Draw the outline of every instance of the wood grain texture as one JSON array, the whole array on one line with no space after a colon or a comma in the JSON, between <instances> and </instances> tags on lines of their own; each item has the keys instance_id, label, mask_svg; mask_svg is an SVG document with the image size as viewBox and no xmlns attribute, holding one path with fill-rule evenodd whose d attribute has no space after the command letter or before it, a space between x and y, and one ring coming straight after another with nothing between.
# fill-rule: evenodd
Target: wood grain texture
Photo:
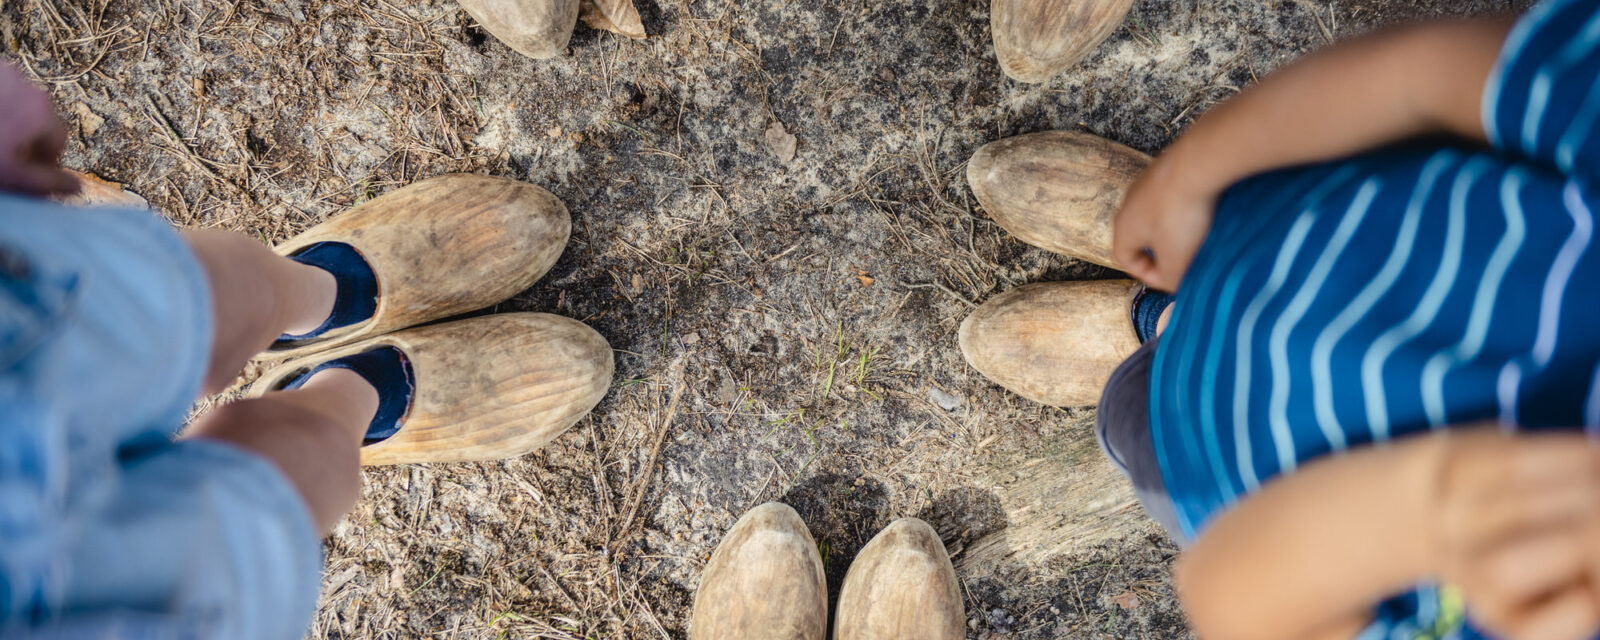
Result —
<instances>
[{"instance_id":1,"label":"wood grain texture","mask_svg":"<svg viewBox=\"0 0 1600 640\"><path fill-rule=\"evenodd\" d=\"M565 50L579 15L579 0L458 0L459 4L487 31L513 50L534 59L547 59L560 54Z\"/></svg>"},{"instance_id":2,"label":"wood grain texture","mask_svg":"<svg viewBox=\"0 0 1600 640\"><path fill-rule=\"evenodd\" d=\"M361 449L361 462L368 465L503 459L527 454L554 439L587 414L608 392L614 368L613 353L605 338L579 321L543 313L509 313L490 315L395 332L281 364L261 376L249 394L255 397L279 388L321 362L383 346L393 346L405 354L413 369L416 387L412 405L397 435Z\"/></svg>"},{"instance_id":3,"label":"wood grain texture","mask_svg":"<svg viewBox=\"0 0 1600 640\"><path fill-rule=\"evenodd\" d=\"M974 195L992 218L1012 235L1029 244L1064 256L1118 269L1112 257L1112 221L1129 186L1150 162L1149 156L1128 147L1090 134L1065 131L1047 131L1022 135L991 142L978 149L968 162L967 177Z\"/></svg>"},{"instance_id":4,"label":"wood grain texture","mask_svg":"<svg viewBox=\"0 0 1600 640\"><path fill-rule=\"evenodd\" d=\"M634 39L641 39L647 36L639 14L632 0L581 0L580 19L591 28L613 32Z\"/></svg>"},{"instance_id":5,"label":"wood grain texture","mask_svg":"<svg viewBox=\"0 0 1600 640\"><path fill-rule=\"evenodd\" d=\"M378 275L379 303L372 319L330 331L318 338L268 350L267 357L292 357L493 305L529 288L558 260L570 235L570 215L559 199L540 187L509 179L476 175L452 174L425 180L384 195L319 224L276 248L284 256L321 241L345 242L359 251Z\"/></svg>"},{"instance_id":6,"label":"wood grain texture","mask_svg":"<svg viewBox=\"0 0 1600 640\"><path fill-rule=\"evenodd\" d=\"M824 570L814 539L796 512L785 504L769 502L748 511L727 533L706 566L695 598L690 627L690 640L824 640L827 628L827 600Z\"/></svg>"},{"instance_id":7,"label":"wood grain texture","mask_svg":"<svg viewBox=\"0 0 1600 640\"><path fill-rule=\"evenodd\" d=\"M1140 346L1131 319L1131 303L1141 286L1134 280L1111 280L1040 283L1021 286L989 299L964 320L958 332L959 346L968 363L992 381L1025 398L1048 405L1066 407L1098 404L1101 392L1114 369Z\"/></svg>"},{"instance_id":8,"label":"wood grain texture","mask_svg":"<svg viewBox=\"0 0 1600 640\"><path fill-rule=\"evenodd\" d=\"M1087 56L1121 24L1134 0L990 0L991 28L996 55L1004 72L1017 81L1032 83L1044 82Z\"/></svg>"},{"instance_id":9,"label":"wood grain texture","mask_svg":"<svg viewBox=\"0 0 1600 640\"><path fill-rule=\"evenodd\" d=\"M961 640L966 638L964 609L955 572L940 538L928 524L915 518L903 518L892 523L877 534L854 559L841 588L834 630L834 640Z\"/></svg>"},{"instance_id":10,"label":"wood grain texture","mask_svg":"<svg viewBox=\"0 0 1600 640\"><path fill-rule=\"evenodd\" d=\"M1006 515L1007 527L976 540L965 549L956 565L966 578L1001 574L1018 565L1033 567L1045 566L1054 558L1083 551L1108 541L1126 541L1161 529L1145 513L1135 497L1128 479L1108 461L1093 434L1095 415L1086 412L1071 418L1040 443L1025 460L1009 460L986 473L979 485L994 491Z\"/></svg>"}]
</instances>

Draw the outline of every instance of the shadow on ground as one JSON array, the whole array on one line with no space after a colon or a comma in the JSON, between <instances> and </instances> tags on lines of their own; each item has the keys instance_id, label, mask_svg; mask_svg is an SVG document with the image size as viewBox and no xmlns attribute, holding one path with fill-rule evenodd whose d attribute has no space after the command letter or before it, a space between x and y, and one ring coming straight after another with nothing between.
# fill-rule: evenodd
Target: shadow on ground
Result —
<instances>
[{"instance_id":1,"label":"shadow on ground","mask_svg":"<svg viewBox=\"0 0 1600 640\"><path fill-rule=\"evenodd\" d=\"M915 515L935 524L960 562L982 539L1025 531L1024 524L994 495L1041 451L1083 437L1088 412L1034 406L988 383L960 360L954 331L974 303L1029 281L1115 276L1015 242L978 209L964 182L964 161L982 143L1044 128L1084 130L1154 153L1207 107L1308 48L1398 17L1498 9L1498 2L1139 1L1125 24L1079 68L1040 86L1012 83L995 66L984 1L638 0L650 38L637 42L579 27L566 54L547 62L522 59L488 36L449 0L234 0L16 0L0 4L0 47L51 89L73 128L67 164L128 185L179 225L233 228L274 243L347 207L419 178L455 171L509 176L551 189L573 212L574 236L561 261L537 286L493 309L563 313L595 326L617 350L617 386L592 415L543 451L509 462L367 469L362 501L326 544L328 568L312 638L683 638L698 573L721 535L750 506L780 498L795 505L818 536L835 586L858 547L888 520ZM1166 577L1173 547L1154 534L1127 537L963 575L972 638L1186 638ZM763 132L777 122L799 138L796 158L783 163L763 145Z\"/></svg>"}]
</instances>

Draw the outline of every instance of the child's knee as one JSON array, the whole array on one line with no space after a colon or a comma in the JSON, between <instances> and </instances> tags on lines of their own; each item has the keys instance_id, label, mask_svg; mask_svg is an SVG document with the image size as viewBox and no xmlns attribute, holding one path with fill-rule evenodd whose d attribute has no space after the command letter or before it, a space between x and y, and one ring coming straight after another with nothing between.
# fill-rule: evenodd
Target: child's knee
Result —
<instances>
[{"instance_id":1,"label":"child's knee","mask_svg":"<svg viewBox=\"0 0 1600 640\"><path fill-rule=\"evenodd\" d=\"M353 504L359 493L359 444L352 440L346 428L329 415L269 396L238 401L215 410L190 432L189 436L223 441L256 454L273 462L301 494L319 528L325 533Z\"/></svg>"}]
</instances>

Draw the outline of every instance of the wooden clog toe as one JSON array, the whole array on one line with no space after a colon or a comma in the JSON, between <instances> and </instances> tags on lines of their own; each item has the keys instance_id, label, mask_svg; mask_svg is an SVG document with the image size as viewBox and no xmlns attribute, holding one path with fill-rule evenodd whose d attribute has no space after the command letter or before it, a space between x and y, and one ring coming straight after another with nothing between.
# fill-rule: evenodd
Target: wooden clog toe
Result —
<instances>
[{"instance_id":1,"label":"wooden clog toe","mask_svg":"<svg viewBox=\"0 0 1600 640\"><path fill-rule=\"evenodd\" d=\"M353 247L371 268L378 282L378 306L370 318L305 340L285 341L274 345L263 355L270 358L293 357L486 307L527 289L558 260L570 235L570 215L559 199L540 187L510 179L454 173L421 181L371 200L315 226L274 249L286 256L321 242L339 242Z\"/></svg>"},{"instance_id":2,"label":"wooden clog toe","mask_svg":"<svg viewBox=\"0 0 1600 640\"><path fill-rule=\"evenodd\" d=\"M1004 72L1017 81L1032 83L1043 82L1085 58L1121 24L1134 0L991 0L991 28L996 56Z\"/></svg>"},{"instance_id":3,"label":"wooden clog toe","mask_svg":"<svg viewBox=\"0 0 1600 640\"><path fill-rule=\"evenodd\" d=\"M705 568L695 599L690 628L690 640L824 640L827 628L827 599L823 566L813 538L794 509L776 502L759 505L743 515L724 537Z\"/></svg>"},{"instance_id":4,"label":"wooden clog toe","mask_svg":"<svg viewBox=\"0 0 1600 640\"><path fill-rule=\"evenodd\" d=\"M1148 156L1125 146L1084 132L1046 131L1007 138L983 145L967 163L968 184L981 205L1000 226L1025 243L1079 260L1114 268L1118 268L1112 257L1112 221L1129 186L1150 161Z\"/></svg>"},{"instance_id":5,"label":"wooden clog toe","mask_svg":"<svg viewBox=\"0 0 1600 640\"><path fill-rule=\"evenodd\" d=\"M965 616L956 576L942 541L928 524L915 518L903 518L888 525L864 547L852 563L840 591L834 631L834 640L961 640L966 637Z\"/></svg>"},{"instance_id":6,"label":"wooden clog toe","mask_svg":"<svg viewBox=\"0 0 1600 640\"><path fill-rule=\"evenodd\" d=\"M489 33L515 51L533 59L547 59L558 55L566 49L580 12L580 0L458 0L460 5Z\"/></svg>"},{"instance_id":7,"label":"wooden clog toe","mask_svg":"<svg viewBox=\"0 0 1600 640\"><path fill-rule=\"evenodd\" d=\"M1096 405L1112 371L1141 345L1132 322L1132 303L1142 286L1131 280L1038 283L1020 286L989 299L964 320L958 332L959 346L967 362L989 379L1029 400L1059 407Z\"/></svg>"},{"instance_id":8,"label":"wooden clog toe","mask_svg":"<svg viewBox=\"0 0 1600 640\"><path fill-rule=\"evenodd\" d=\"M410 411L395 435L361 448L361 463L366 465L503 459L523 455L550 442L586 415L607 393L613 372L613 353L605 339L583 323L559 316L539 313L507 313L479 317L398 331L286 362L264 373L249 391L252 397L279 389L322 362L388 345L399 350L411 365L415 387Z\"/></svg>"}]
</instances>

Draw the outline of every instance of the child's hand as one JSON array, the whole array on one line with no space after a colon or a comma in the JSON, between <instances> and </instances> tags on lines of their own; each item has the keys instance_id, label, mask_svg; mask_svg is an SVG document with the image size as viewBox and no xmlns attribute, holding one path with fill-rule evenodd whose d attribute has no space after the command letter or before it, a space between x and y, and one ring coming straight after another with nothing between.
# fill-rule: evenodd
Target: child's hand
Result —
<instances>
[{"instance_id":1,"label":"child's hand","mask_svg":"<svg viewBox=\"0 0 1600 640\"><path fill-rule=\"evenodd\" d=\"M1126 272L1153 288L1173 292L1177 290L1190 264L1208 233L1212 222L1217 191L1188 185L1177 173L1183 162L1173 160L1169 153L1155 159L1129 189L1113 223L1113 256Z\"/></svg>"},{"instance_id":2,"label":"child's hand","mask_svg":"<svg viewBox=\"0 0 1600 640\"><path fill-rule=\"evenodd\" d=\"M1540 434L1510 434L1491 428L1453 436L1445 447L1436 490L1439 579L1462 589L1470 616L1486 630L1506 639L1577 640L1593 637L1600 628L1600 600L1590 580L1600 528L1600 453L1582 433Z\"/></svg>"},{"instance_id":3,"label":"child's hand","mask_svg":"<svg viewBox=\"0 0 1600 640\"><path fill-rule=\"evenodd\" d=\"M58 160L65 147L66 128L56 113L49 95L29 82L15 67L0 62L0 191L10 191L39 196L72 194L78 191L79 183L76 177L58 166Z\"/></svg>"}]
</instances>

